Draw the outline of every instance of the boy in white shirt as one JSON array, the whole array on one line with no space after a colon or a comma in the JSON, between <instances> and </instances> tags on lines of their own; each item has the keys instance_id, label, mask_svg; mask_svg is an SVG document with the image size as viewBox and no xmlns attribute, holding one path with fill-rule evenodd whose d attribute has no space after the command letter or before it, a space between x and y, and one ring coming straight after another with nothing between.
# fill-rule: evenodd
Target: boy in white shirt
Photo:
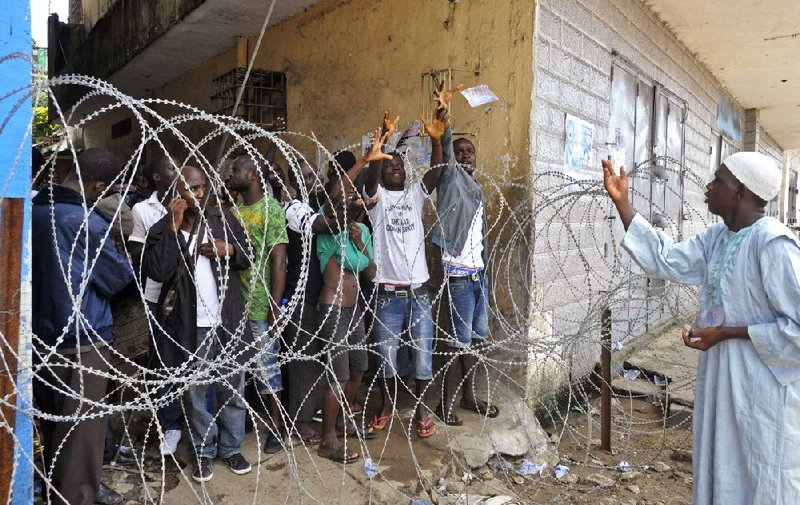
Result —
<instances>
[{"instance_id":1,"label":"boy in white shirt","mask_svg":"<svg viewBox=\"0 0 800 505\"><path fill-rule=\"evenodd\" d=\"M375 431L383 430L390 420L396 407L389 391L396 392L397 351L402 342L411 348L418 401L415 415L416 431L421 438L428 438L436 432L435 426L424 405L424 397L432 376L433 325L427 283L429 278L425 252L425 232L422 220L425 198L437 187L442 167L442 147L440 142L445 127L437 118L429 124L423 122L432 144L431 168L420 181L406 185L406 171L402 157L394 152L390 160L370 164L365 189L367 197L377 197L377 203L368 213L374 228L373 240L377 267L376 283L377 287L376 320L373 333L381 359L379 374L382 388L380 413L373 420L370 427ZM400 120L390 121L388 111L384 119L384 129L390 134Z\"/></svg>"}]
</instances>

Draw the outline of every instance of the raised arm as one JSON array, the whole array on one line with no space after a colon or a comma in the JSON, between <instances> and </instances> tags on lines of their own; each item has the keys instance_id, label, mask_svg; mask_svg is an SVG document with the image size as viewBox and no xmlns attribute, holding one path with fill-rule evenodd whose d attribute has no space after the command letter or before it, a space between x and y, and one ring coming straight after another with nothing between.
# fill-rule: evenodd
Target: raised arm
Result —
<instances>
[{"instance_id":1,"label":"raised arm","mask_svg":"<svg viewBox=\"0 0 800 505\"><path fill-rule=\"evenodd\" d=\"M367 179L365 183L365 192L368 197L375 196L380 179L382 168L386 158L381 159L370 162L368 172ZM399 123L399 116L397 116L393 122L391 119L391 108L385 112L383 123L383 135L380 135L381 153L385 140L389 138L396 128Z\"/></svg>"},{"instance_id":2,"label":"raised arm","mask_svg":"<svg viewBox=\"0 0 800 505\"><path fill-rule=\"evenodd\" d=\"M431 140L432 152L431 156L430 169L423 177L422 182L424 188L427 193L432 193L437 187L442 173L443 161L442 146L441 139L445 132L445 125L438 118L434 118L429 124L422 118L421 118L424 127Z\"/></svg>"},{"instance_id":3,"label":"raised arm","mask_svg":"<svg viewBox=\"0 0 800 505\"><path fill-rule=\"evenodd\" d=\"M447 166L455 159L452 142L452 131L449 107L455 93L459 92L465 87L462 83L449 90L443 91L444 81L434 93L434 98L437 104L437 118L441 120L445 126L445 132L441 140L443 155L443 162L445 165L442 170L447 170Z\"/></svg>"},{"instance_id":4,"label":"raised arm","mask_svg":"<svg viewBox=\"0 0 800 505\"><path fill-rule=\"evenodd\" d=\"M453 88L445 91L443 81L433 93L436 104L436 112L430 124L421 119L425 129L431 140L431 168L423 177L423 185L427 193L431 193L437 187L446 163L453 159L452 150L452 145L450 145L447 159L444 158L442 138L447 134L447 141L451 144L449 105L455 93L463 89L463 85L459 84Z\"/></svg>"},{"instance_id":5,"label":"raised arm","mask_svg":"<svg viewBox=\"0 0 800 505\"><path fill-rule=\"evenodd\" d=\"M624 228L627 231L635 215L635 212L630 202L628 192L628 178L624 166L619 166L620 173L618 177L613 170L612 162L607 160L602 160L602 164L604 175L604 185L621 218Z\"/></svg>"},{"instance_id":6,"label":"raised arm","mask_svg":"<svg viewBox=\"0 0 800 505\"><path fill-rule=\"evenodd\" d=\"M373 142L367 154L358 160L354 166L331 188L329 195L329 201L335 201L346 189L345 184L352 185L356 179L367 165L372 163L391 159L391 155L384 153L383 148L384 144L391 134L394 128L390 131L388 131L381 136L381 130L377 128L373 134ZM399 115L394 123L395 127L399 119Z\"/></svg>"}]
</instances>

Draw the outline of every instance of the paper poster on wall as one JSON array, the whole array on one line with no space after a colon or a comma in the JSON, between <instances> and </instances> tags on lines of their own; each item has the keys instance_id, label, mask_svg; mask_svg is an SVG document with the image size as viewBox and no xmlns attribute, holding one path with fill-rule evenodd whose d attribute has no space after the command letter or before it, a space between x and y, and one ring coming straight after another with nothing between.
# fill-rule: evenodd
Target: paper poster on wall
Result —
<instances>
[{"instance_id":1,"label":"paper poster on wall","mask_svg":"<svg viewBox=\"0 0 800 505\"><path fill-rule=\"evenodd\" d=\"M462 94L466 99L470 106L474 108L497 100L499 99L490 89L486 84L480 84L473 87L468 88L461 91Z\"/></svg>"},{"instance_id":2,"label":"paper poster on wall","mask_svg":"<svg viewBox=\"0 0 800 505\"><path fill-rule=\"evenodd\" d=\"M571 170L578 171L582 170L583 166L592 164L592 153L594 126L591 124L577 117L567 114L565 123L566 137L565 141L564 164L565 168Z\"/></svg>"},{"instance_id":3,"label":"paper poster on wall","mask_svg":"<svg viewBox=\"0 0 800 505\"><path fill-rule=\"evenodd\" d=\"M741 140L741 119L740 110L737 104L727 97L719 94L717 106L717 126L719 130L727 135L737 143Z\"/></svg>"}]
</instances>

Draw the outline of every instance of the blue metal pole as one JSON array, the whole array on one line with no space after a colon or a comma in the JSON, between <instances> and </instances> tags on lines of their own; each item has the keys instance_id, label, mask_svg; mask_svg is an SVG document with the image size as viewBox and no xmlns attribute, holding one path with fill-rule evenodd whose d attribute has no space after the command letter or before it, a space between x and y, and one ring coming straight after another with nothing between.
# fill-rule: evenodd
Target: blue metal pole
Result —
<instances>
[{"instance_id":1,"label":"blue metal pole","mask_svg":"<svg viewBox=\"0 0 800 505\"><path fill-rule=\"evenodd\" d=\"M17 328L5 329L19 338L0 340L0 342L16 343L16 349L5 349L16 355L16 409L13 434L2 434L4 439L14 441L13 462L0 460L0 467L11 468L10 483L2 482L3 495L10 491L12 505L33 503L33 429L31 416L31 340L29 319L30 311L30 299L19 293L29 293L30 264L29 238L30 224L31 148L30 132L32 116L31 100L32 48L30 9L29 0L4 0L0 20L0 96L5 96L0 101L0 200L3 208L0 225L7 231L11 228L18 243L4 245L4 250L10 252L12 269L3 271L3 275L17 279L16 286L12 286L15 299L3 301L19 308L19 314L11 320ZM16 222L8 222L12 215ZM21 208L21 212L8 210ZM5 412L14 412L6 407ZM0 498L5 503L6 495Z\"/></svg>"}]
</instances>

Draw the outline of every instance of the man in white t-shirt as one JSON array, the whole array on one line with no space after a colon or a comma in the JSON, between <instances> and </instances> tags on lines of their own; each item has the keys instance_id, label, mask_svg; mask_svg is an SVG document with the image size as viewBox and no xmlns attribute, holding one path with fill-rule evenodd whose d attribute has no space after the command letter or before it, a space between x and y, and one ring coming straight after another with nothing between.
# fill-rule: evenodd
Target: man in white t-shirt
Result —
<instances>
[{"instance_id":1,"label":"man in white t-shirt","mask_svg":"<svg viewBox=\"0 0 800 505\"><path fill-rule=\"evenodd\" d=\"M128 240L128 248L134 265L140 265L145 242L150 228L165 216L167 212L164 202L169 200L170 189L177 177L176 162L167 156L161 156L145 166L145 176L151 180L155 189L149 198L134 205L132 209L133 223L133 230ZM171 455L176 451L182 432L182 416L179 402L175 401L159 408L157 415L164 437L160 445L161 455ZM159 297L161 292L162 284L147 278L146 273L137 268L143 287L151 334L150 353L155 353L156 347L152 344L158 333L156 318ZM153 397L160 398L170 394L169 387L158 390Z\"/></svg>"},{"instance_id":2,"label":"man in white t-shirt","mask_svg":"<svg viewBox=\"0 0 800 505\"><path fill-rule=\"evenodd\" d=\"M417 434L423 439L435 434L435 426L424 405L424 397L432 376L433 325L427 283L429 278L425 252L425 232L422 219L425 199L437 186L442 168L442 151L441 140L445 127L437 118L424 125L432 144L431 168L421 180L406 185L406 173L403 157L393 152L391 160L371 163L365 186L366 196L377 198L377 203L368 213L374 228L373 242L377 267L377 287L376 318L373 334L381 359L379 374L382 389L380 413L374 418L371 427L375 432L384 429L394 413L394 400L389 394L396 391L397 351L401 344L411 348L418 400L415 418ZM384 120L384 138L394 130L400 118L392 122L387 111Z\"/></svg>"}]
</instances>

